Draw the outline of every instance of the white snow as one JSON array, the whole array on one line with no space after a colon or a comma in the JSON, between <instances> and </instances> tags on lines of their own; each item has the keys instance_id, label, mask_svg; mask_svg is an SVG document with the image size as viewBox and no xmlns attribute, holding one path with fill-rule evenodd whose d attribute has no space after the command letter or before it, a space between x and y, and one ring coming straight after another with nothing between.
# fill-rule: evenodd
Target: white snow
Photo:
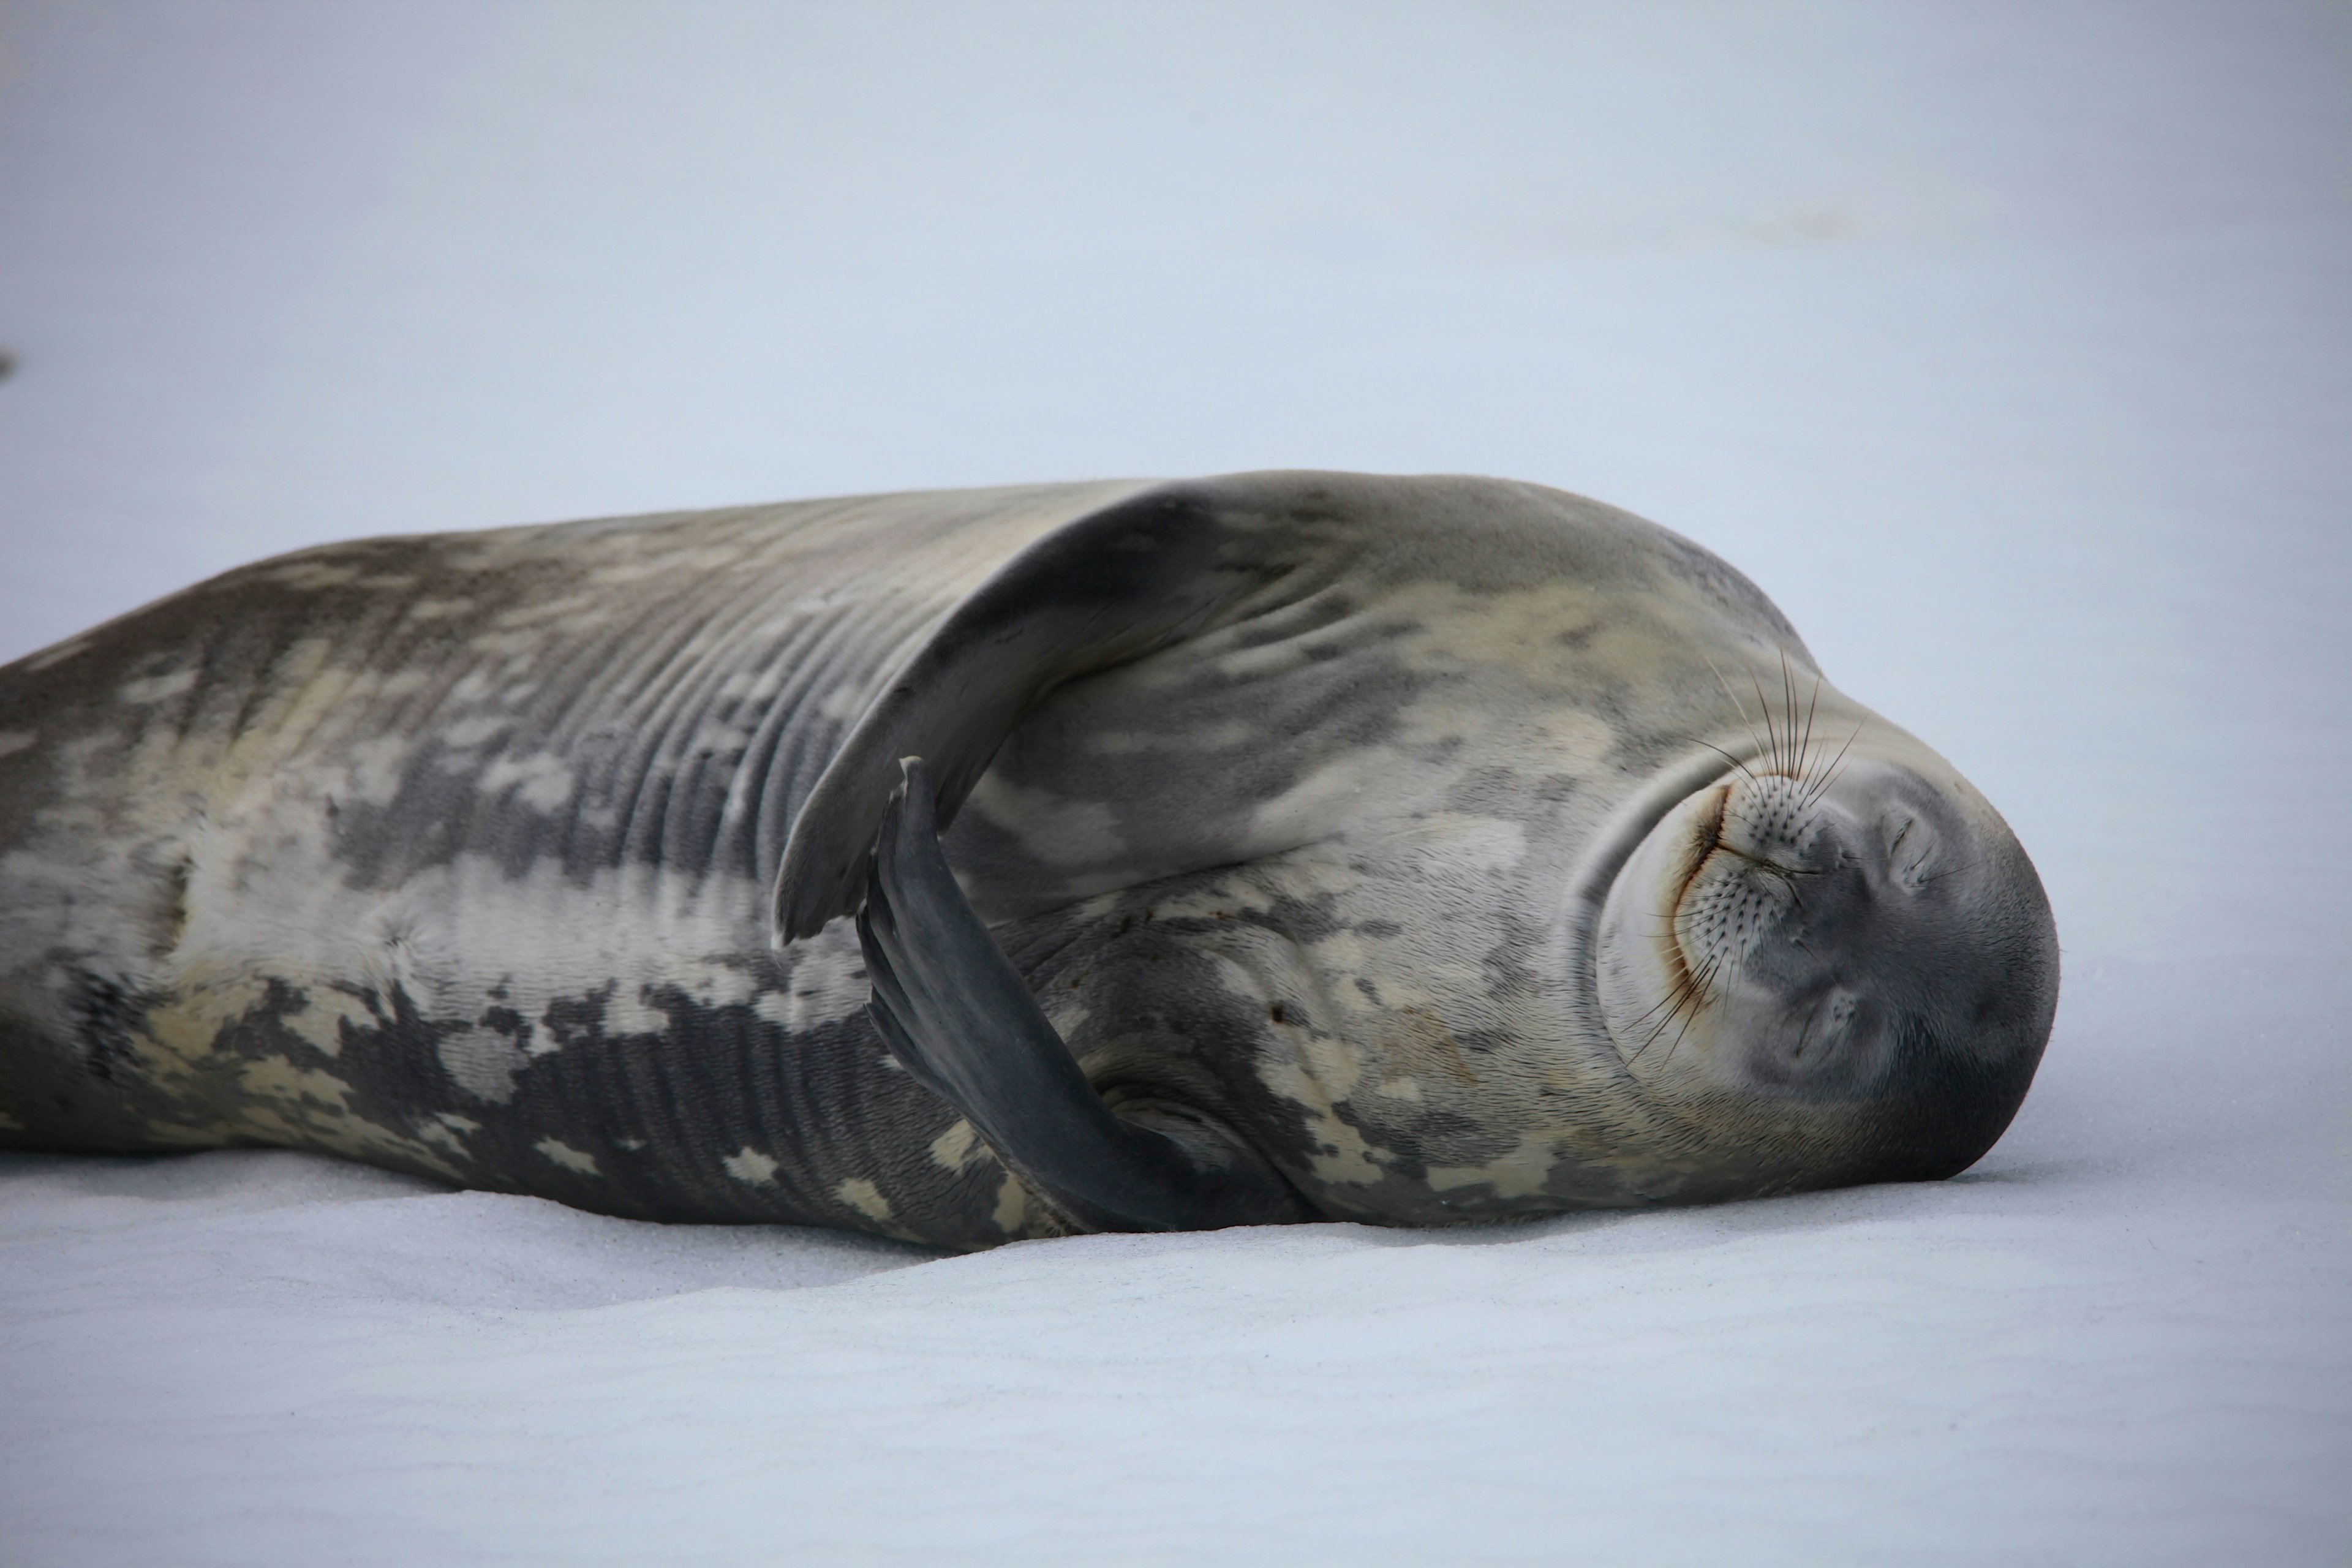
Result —
<instances>
[{"instance_id":1,"label":"white snow","mask_svg":"<svg viewBox=\"0 0 2352 1568\"><path fill-rule=\"evenodd\" d=\"M1294 466L1489 471L1579 489L1683 530L1757 576L1843 687L1947 752L2009 816L2045 873L2068 953L2064 1004L2041 1081L2004 1142L1958 1182L1452 1235L1337 1227L1039 1243L946 1260L844 1235L639 1226L275 1152L143 1161L0 1157L0 1562L15 1563L2340 1563L2352 1546L2352 912L2340 826L2352 723L2352 19L2327 4L807 5L110 5L78 0L0 11L0 341L21 363L0 390L0 658L16 657L240 559L334 537L924 485Z\"/></svg>"}]
</instances>

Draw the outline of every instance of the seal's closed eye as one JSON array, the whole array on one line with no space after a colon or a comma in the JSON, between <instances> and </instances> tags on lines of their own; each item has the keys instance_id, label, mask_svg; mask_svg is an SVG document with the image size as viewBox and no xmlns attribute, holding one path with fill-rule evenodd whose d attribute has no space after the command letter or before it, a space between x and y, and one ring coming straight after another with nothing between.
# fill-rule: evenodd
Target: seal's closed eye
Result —
<instances>
[{"instance_id":1,"label":"seal's closed eye","mask_svg":"<svg viewBox=\"0 0 2352 1568\"><path fill-rule=\"evenodd\" d=\"M1316 1218L1291 1185L1238 1139L1197 1117L1170 1118L1165 1131L1113 1114L1096 1091L957 885L937 842L934 784L921 759L907 758L904 784L885 812L857 928L873 990L868 1013L901 1066L962 1113L1026 1184L1089 1230L1193 1230Z\"/></svg>"}]
</instances>

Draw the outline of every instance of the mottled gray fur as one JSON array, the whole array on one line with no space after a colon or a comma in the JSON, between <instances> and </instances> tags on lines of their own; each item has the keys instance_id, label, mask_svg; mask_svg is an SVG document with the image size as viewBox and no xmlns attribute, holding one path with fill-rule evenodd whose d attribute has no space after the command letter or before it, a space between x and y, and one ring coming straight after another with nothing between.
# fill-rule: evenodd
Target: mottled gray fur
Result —
<instances>
[{"instance_id":1,"label":"mottled gray fur","mask_svg":"<svg viewBox=\"0 0 2352 1568\"><path fill-rule=\"evenodd\" d=\"M1823 686L1796 634L1748 580L1688 542L1599 504L1531 485L1302 473L890 496L334 545L244 567L0 670L0 1145L112 1152L285 1143L626 1215L848 1226L966 1248L1069 1227L950 1107L908 1078L872 1032L852 910L878 814L910 745L940 767L948 856L970 898L1110 1106L1177 1105L1233 1131L1325 1215L1411 1224L1718 1195L1958 1169L1997 1135L2033 1070L2057 982L2044 903L1972 891L1959 942L2016 972L2006 1001L1975 1004L1986 1068L1959 1091L1916 1063L1958 1003L1919 1001L1911 1064L1801 1080L1736 1067L1656 1083L1595 986L1613 878L1674 805L1730 767L1803 780L1832 766L1794 720L1935 776L1948 837L1982 834L2002 889L2032 875L1995 816L1922 746ZM1649 983L1638 954L1610 968L1623 987Z\"/></svg>"}]
</instances>

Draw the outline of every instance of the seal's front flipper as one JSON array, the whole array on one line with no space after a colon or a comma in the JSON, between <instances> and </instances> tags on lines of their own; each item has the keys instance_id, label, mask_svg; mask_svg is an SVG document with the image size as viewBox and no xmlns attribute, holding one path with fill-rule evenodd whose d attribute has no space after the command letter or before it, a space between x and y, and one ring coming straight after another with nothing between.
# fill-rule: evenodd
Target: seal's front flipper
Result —
<instances>
[{"instance_id":1,"label":"seal's front flipper","mask_svg":"<svg viewBox=\"0 0 2352 1568\"><path fill-rule=\"evenodd\" d=\"M1198 1229L1315 1218L1295 1189L1253 1152L1206 1124L1185 1139L1122 1119L1107 1107L957 886L937 842L932 780L919 759L907 760L905 786L891 801L879 836L858 931L873 987L869 1011L887 1045L908 1071L959 1110L1026 1183L1087 1228L1120 1231Z\"/></svg>"},{"instance_id":2,"label":"seal's front flipper","mask_svg":"<svg viewBox=\"0 0 2352 1568\"><path fill-rule=\"evenodd\" d=\"M1016 553L943 618L862 714L798 809L774 881L771 939L780 945L814 936L832 919L856 912L900 758L919 754L931 765L938 822L949 825L1007 737L1058 687L1140 658L1230 620L1303 599L1327 587L1361 543L1347 528L1328 521L1329 500L1314 487L1285 486L1242 476L1233 480L1155 486L1063 525Z\"/></svg>"}]
</instances>

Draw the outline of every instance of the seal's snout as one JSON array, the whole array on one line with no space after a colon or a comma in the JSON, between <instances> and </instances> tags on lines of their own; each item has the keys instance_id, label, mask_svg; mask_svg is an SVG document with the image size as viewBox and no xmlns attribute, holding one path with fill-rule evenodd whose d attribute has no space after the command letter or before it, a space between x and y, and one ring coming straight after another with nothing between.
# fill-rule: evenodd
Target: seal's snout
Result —
<instances>
[{"instance_id":1,"label":"seal's snout","mask_svg":"<svg viewBox=\"0 0 2352 1568\"><path fill-rule=\"evenodd\" d=\"M1935 992L1970 982L1966 972L1981 960L1937 883L1949 877L1954 827L1914 774L1880 767L1819 783L1776 774L1740 777L1726 787L1719 838L1675 910L1670 929L1693 973L1708 976L1709 1003L1738 1026L1741 1066L1755 1086L1801 1098L1847 1099L1874 1091L1894 1070L1906 1012L1935 1005Z\"/></svg>"},{"instance_id":2,"label":"seal's snout","mask_svg":"<svg viewBox=\"0 0 2352 1568\"><path fill-rule=\"evenodd\" d=\"M1836 1138L1869 1176L1945 1175L1972 1163L2014 1115L2046 1038L2057 985L2055 938L2037 879L2004 824L1958 778L1938 784L1921 769L1875 758L1804 777L1742 767L1683 802L1652 830L1621 871L1603 912L1595 958L1601 1012L1629 1071L1661 1098L1704 1102L1710 1117L1773 1127L1772 1137Z\"/></svg>"}]
</instances>

